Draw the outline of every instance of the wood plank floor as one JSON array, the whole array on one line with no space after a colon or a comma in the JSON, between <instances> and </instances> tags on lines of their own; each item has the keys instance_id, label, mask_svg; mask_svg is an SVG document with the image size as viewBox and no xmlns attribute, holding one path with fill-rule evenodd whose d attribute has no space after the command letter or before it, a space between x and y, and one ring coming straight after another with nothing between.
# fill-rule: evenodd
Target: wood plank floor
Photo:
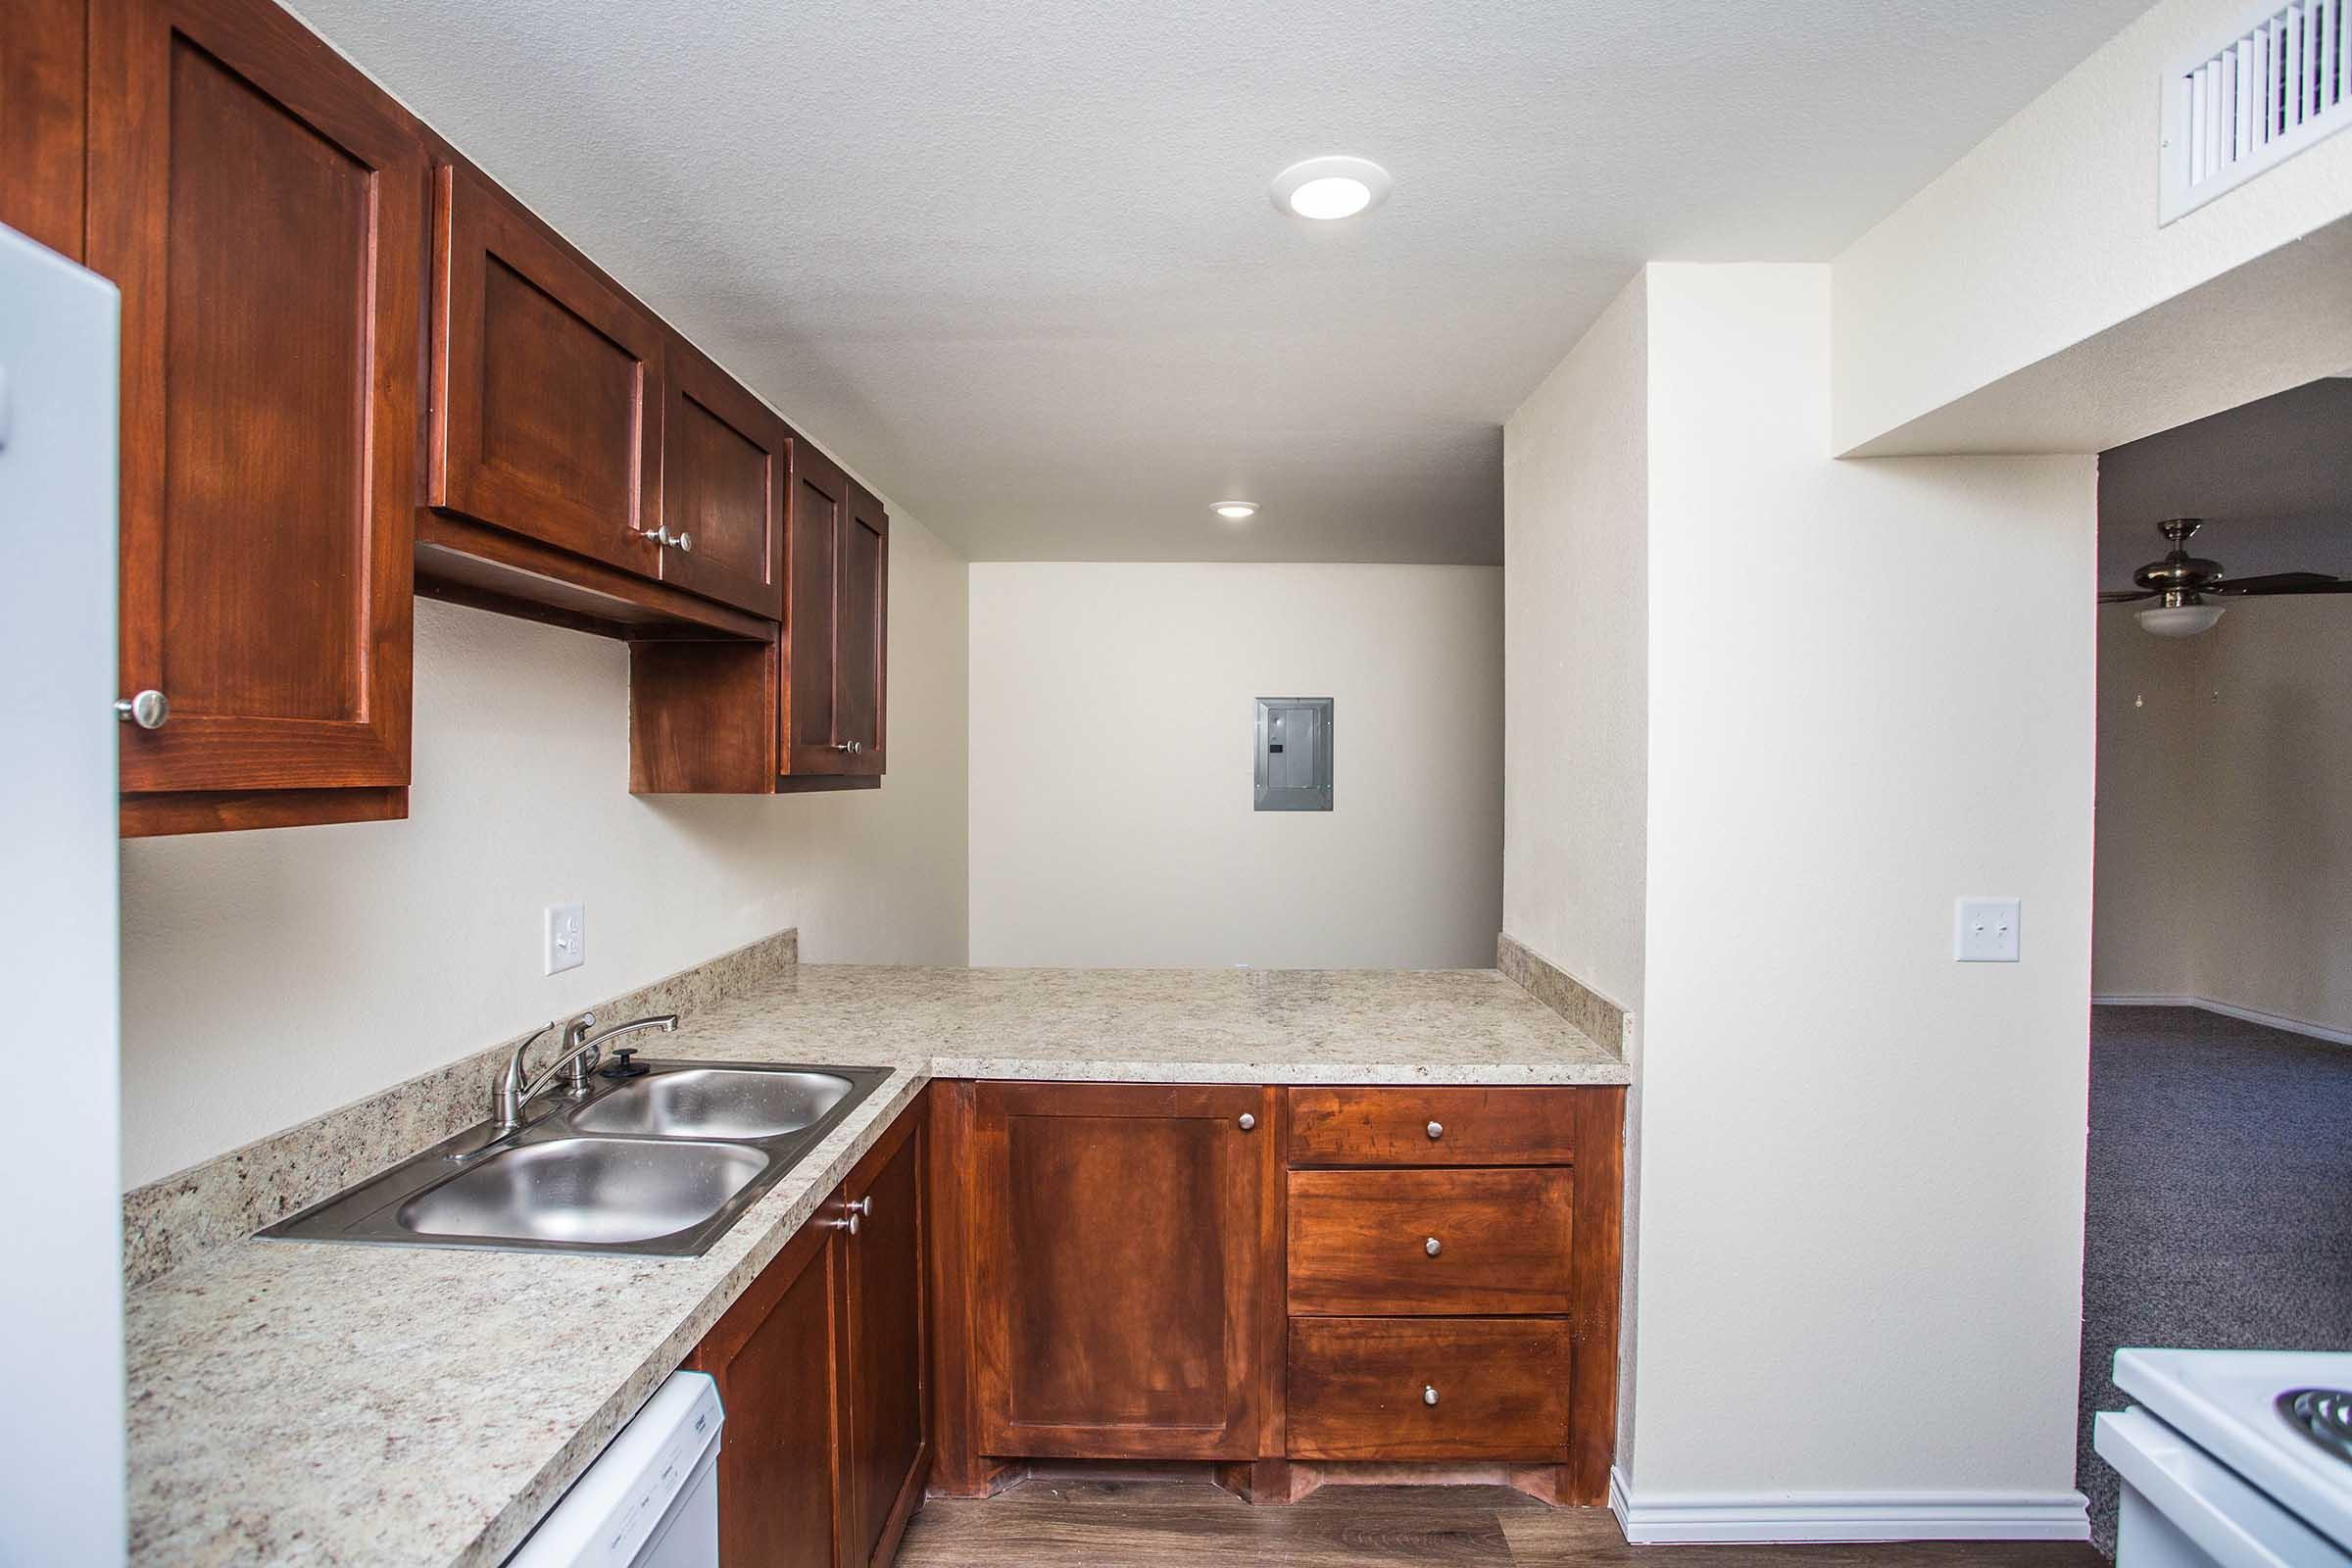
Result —
<instances>
[{"instance_id":1,"label":"wood plank floor","mask_svg":"<svg viewBox=\"0 0 2352 1568\"><path fill-rule=\"evenodd\" d=\"M1288 1506L1250 1506L1200 1478L1138 1480L1044 1477L984 1501L932 1498L911 1523L899 1557L900 1568L1201 1568L1201 1562L1278 1564L1288 1568L1393 1568L1409 1563L1453 1568L1581 1568L1585 1565L1664 1565L1676 1568L2099 1568L2103 1560L2085 1544L1992 1543L1789 1546L1627 1546L1605 1509L1552 1509L1501 1487L1410 1488L1326 1487Z\"/></svg>"}]
</instances>

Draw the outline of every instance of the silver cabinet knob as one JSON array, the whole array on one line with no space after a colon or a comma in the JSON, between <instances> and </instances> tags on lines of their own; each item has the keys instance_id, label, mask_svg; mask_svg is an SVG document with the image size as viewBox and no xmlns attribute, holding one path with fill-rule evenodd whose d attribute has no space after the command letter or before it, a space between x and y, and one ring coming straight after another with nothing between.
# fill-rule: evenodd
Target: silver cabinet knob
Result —
<instances>
[{"instance_id":1,"label":"silver cabinet knob","mask_svg":"<svg viewBox=\"0 0 2352 1568\"><path fill-rule=\"evenodd\" d=\"M854 1201L846 1201L843 1206L846 1212L870 1217L872 1213L872 1199L869 1195Z\"/></svg>"},{"instance_id":2,"label":"silver cabinet knob","mask_svg":"<svg viewBox=\"0 0 2352 1568\"><path fill-rule=\"evenodd\" d=\"M692 537L689 531L682 530L675 536L674 543L678 549L686 553L691 553L693 548Z\"/></svg>"},{"instance_id":3,"label":"silver cabinet knob","mask_svg":"<svg viewBox=\"0 0 2352 1568\"><path fill-rule=\"evenodd\" d=\"M1256 1119L1252 1113L1245 1112L1238 1117L1238 1124L1241 1130L1247 1132L1252 1130L1256 1124Z\"/></svg>"},{"instance_id":4,"label":"silver cabinet knob","mask_svg":"<svg viewBox=\"0 0 2352 1568\"><path fill-rule=\"evenodd\" d=\"M832 1228L842 1231L853 1237L858 1235L860 1230L860 1215L854 1205L845 1205L844 1215L832 1219L827 1222Z\"/></svg>"},{"instance_id":5,"label":"silver cabinet knob","mask_svg":"<svg viewBox=\"0 0 2352 1568\"><path fill-rule=\"evenodd\" d=\"M854 740L834 743L833 749L849 755L856 755L861 752L862 748L860 742Z\"/></svg>"},{"instance_id":6,"label":"silver cabinet knob","mask_svg":"<svg viewBox=\"0 0 2352 1568\"><path fill-rule=\"evenodd\" d=\"M1425 1405L1435 1406L1440 1398L1434 1386L1425 1386L1422 1395L1422 1398Z\"/></svg>"},{"instance_id":7,"label":"silver cabinet knob","mask_svg":"<svg viewBox=\"0 0 2352 1568\"><path fill-rule=\"evenodd\" d=\"M1442 1254L1443 1247L1439 1238L1430 1237L1425 1240L1424 1249L1426 1255L1434 1258Z\"/></svg>"},{"instance_id":8,"label":"silver cabinet knob","mask_svg":"<svg viewBox=\"0 0 2352 1568\"><path fill-rule=\"evenodd\" d=\"M169 715L169 701L161 690L147 689L139 692L132 697L116 701L112 707L119 720L135 723L142 729L153 730L164 727Z\"/></svg>"},{"instance_id":9,"label":"silver cabinet knob","mask_svg":"<svg viewBox=\"0 0 2352 1568\"><path fill-rule=\"evenodd\" d=\"M1441 1139L1444 1133L1444 1128L1441 1122L1434 1120L1427 1122L1426 1129L1428 1138L1434 1141Z\"/></svg>"}]
</instances>

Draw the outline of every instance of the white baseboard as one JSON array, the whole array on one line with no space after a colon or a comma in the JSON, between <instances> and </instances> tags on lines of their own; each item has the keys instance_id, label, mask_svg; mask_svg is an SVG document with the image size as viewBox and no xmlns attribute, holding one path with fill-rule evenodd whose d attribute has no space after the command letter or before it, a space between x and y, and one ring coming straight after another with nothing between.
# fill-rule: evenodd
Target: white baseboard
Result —
<instances>
[{"instance_id":1,"label":"white baseboard","mask_svg":"<svg viewBox=\"0 0 2352 1568\"><path fill-rule=\"evenodd\" d=\"M2089 1539L2085 1497L2080 1492L2033 1493L1933 1493L1677 1494L1637 1499L1627 1489L1623 1473L1612 1467L1608 1503L1628 1542L1636 1544L1888 1542L1953 1540L2082 1541Z\"/></svg>"},{"instance_id":2,"label":"white baseboard","mask_svg":"<svg viewBox=\"0 0 2352 1568\"><path fill-rule=\"evenodd\" d=\"M2090 999L2095 1005L2180 1006L2192 1007L2335 1044L2352 1045L2352 1032L2212 999L2185 995L2095 994Z\"/></svg>"}]
</instances>

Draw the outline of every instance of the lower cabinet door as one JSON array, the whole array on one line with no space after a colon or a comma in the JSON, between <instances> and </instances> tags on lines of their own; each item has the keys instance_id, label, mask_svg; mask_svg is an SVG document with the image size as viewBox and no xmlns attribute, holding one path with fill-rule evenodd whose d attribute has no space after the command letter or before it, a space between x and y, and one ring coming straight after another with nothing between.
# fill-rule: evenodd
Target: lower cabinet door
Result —
<instances>
[{"instance_id":1,"label":"lower cabinet door","mask_svg":"<svg viewBox=\"0 0 2352 1568\"><path fill-rule=\"evenodd\" d=\"M716 1379L725 1413L718 1472L721 1568L837 1568L836 1415L838 1404L834 1324L838 1291L835 1232L814 1222L778 1255L707 1336L687 1365Z\"/></svg>"},{"instance_id":2,"label":"lower cabinet door","mask_svg":"<svg viewBox=\"0 0 2352 1568\"><path fill-rule=\"evenodd\" d=\"M1256 1458L1276 1345L1266 1316L1279 1250L1272 1091L1252 1087L980 1083L974 1095L971 1250L979 1285L973 1306L979 1452L998 1455L1185 1459Z\"/></svg>"},{"instance_id":3,"label":"lower cabinet door","mask_svg":"<svg viewBox=\"0 0 2352 1568\"><path fill-rule=\"evenodd\" d=\"M860 1228L837 1244L845 1259L848 1432L845 1450L844 1568L889 1562L907 1519L919 1504L931 1462L924 1375L927 1351L923 1266L923 1108L918 1102L854 1170L843 1191Z\"/></svg>"},{"instance_id":4,"label":"lower cabinet door","mask_svg":"<svg viewBox=\"0 0 2352 1568\"><path fill-rule=\"evenodd\" d=\"M1295 1458L1337 1460L1506 1459L1559 1464L1565 1457L1570 1426L1571 1335L1567 1320L1554 1318L1299 1318L1291 1324L1288 1363L1288 1453Z\"/></svg>"}]
</instances>

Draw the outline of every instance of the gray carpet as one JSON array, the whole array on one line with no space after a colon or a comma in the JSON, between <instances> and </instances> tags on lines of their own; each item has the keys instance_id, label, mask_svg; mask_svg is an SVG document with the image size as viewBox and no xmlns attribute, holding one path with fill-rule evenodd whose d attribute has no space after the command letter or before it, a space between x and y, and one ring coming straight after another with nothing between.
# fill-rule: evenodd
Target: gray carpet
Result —
<instances>
[{"instance_id":1,"label":"gray carpet","mask_svg":"<svg viewBox=\"0 0 2352 1568\"><path fill-rule=\"evenodd\" d=\"M2111 1385L2113 1354L2120 1346L2334 1349L2352 1347L2352 1049L2190 1008L2100 1006L2092 1010L2079 1484L2089 1497L2094 1541L2112 1556L2118 1479L2091 1449L2091 1416L2129 1403Z\"/></svg>"}]
</instances>

